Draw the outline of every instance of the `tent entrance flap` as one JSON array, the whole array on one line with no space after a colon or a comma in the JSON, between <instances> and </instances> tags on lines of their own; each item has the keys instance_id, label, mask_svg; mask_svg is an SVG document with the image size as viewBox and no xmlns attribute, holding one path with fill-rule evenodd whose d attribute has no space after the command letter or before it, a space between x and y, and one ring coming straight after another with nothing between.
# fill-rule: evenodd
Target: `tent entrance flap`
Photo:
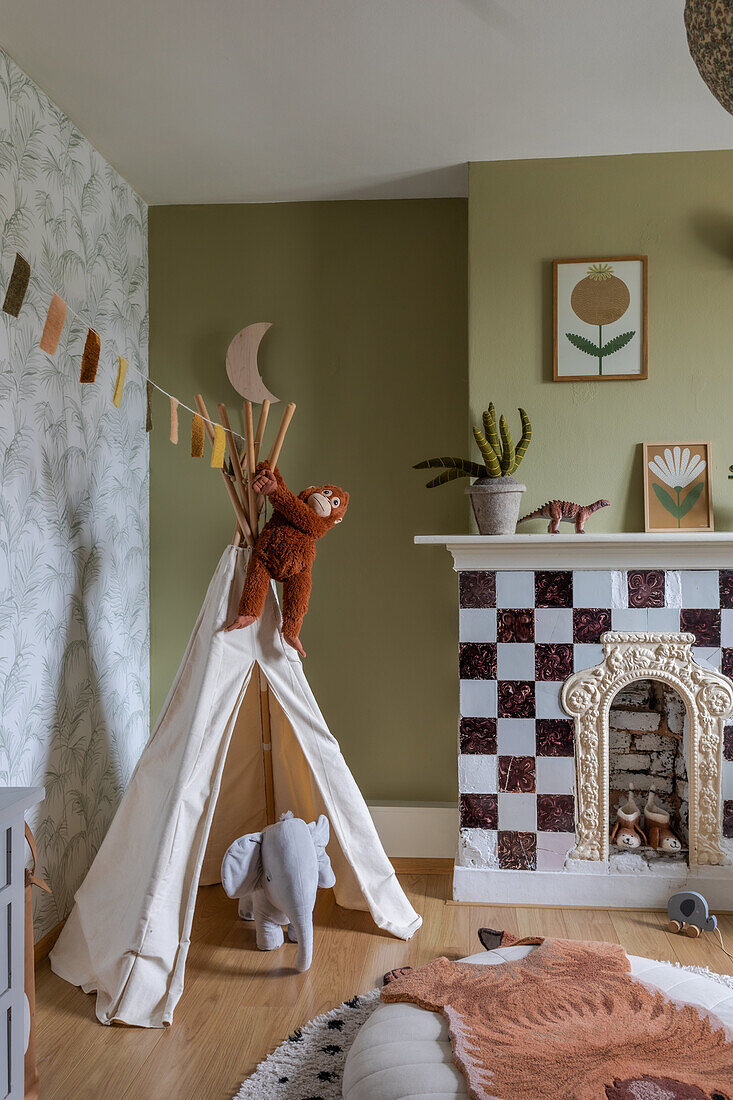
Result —
<instances>
[{"instance_id":1,"label":"tent entrance flap","mask_svg":"<svg viewBox=\"0 0 733 1100\"><path fill-rule=\"evenodd\" d=\"M267 822L260 721L259 678L255 667L237 716L227 755L198 885L206 886L221 882L221 862L227 849L239 836L264 829Z\"/></svg>"}]
</instances>

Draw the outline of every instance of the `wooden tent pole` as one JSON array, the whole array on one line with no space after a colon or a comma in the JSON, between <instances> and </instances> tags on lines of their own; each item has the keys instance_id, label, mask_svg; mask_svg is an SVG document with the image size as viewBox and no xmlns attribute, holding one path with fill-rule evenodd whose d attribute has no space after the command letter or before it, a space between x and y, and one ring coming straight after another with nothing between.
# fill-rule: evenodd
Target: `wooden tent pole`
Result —
<instances>
[{"instance_id":1,"label":"wooden tent pole","mask_svg":"<svg viewBox=\"0 0 733 1100\"><path fill-rule=\"evenodd\" d=\"M254 455L255 463L257 463L268 417L270 406L270 401L265 399L262 403L255 433L254 442Z\"/></svg>"},{"instance_id":2,"label":"wooden tent pole","mask_svg":"<svg viewBox=\"0 0 733 1100\"><path fill-rule=\"evenodd\" d=\"M248 506L251 526L256 538L259 515L256 503L256 495L253 486L253 481L255 474L255 451L252 402L245 399L244 406L244 415L248 472L247 482Z\"/></svg>"},{"instance_id":3,"label":"wooden tent pole","mask_svg":"<svg viewBox=\"0 0 733 1100\"><path fill-rule=\"evenodd\" d=\"M249 547L254 547L254 541L247 516L241 503L235 488L223 468L220 471L243 535ZM200 414L203 418L205 427L212 443L214 439L214 430L209 420L208 412L202 394L195 394L195 402Z\"/></svg>"},{"instance_id":4,"label":"wooden tent pole","mask_svg":"<svg viewBox=\"0 0 733 1100\"><path fill-rule=\"evenodd\" d=\"M271 470L276 467L282 448L287 431L296 409L295 403L290 403L285 407L277 434L267 460ZM258 494L256 500L256 507L258 515L262 507L264 498Z\"/></svg>"},{"instance_id":5,"label":"wooden tent pole","mask_svg":"<svg viewBox=\"0 0 733 1100\"><path fill-rule=\"evenodd\" d=\"M244 478L238 449L233 437L226 407L222 402L217 405L220 419L225 431L227 440L227 445L235 477L243 503L246 499L246 491ZM250 522L250 527L252 530L252 512L251 507L246 508Z\"/></svg>"},{"instance_id":6,"label":"wooden tent pole","mask_svg":"<svg viewBox=\"0 0 733 1100\"><path fill-rule=\"evenodd\" d=\"M257 665L261 727L264 783L267 824L273 824L276 819L276 811L274 793L274 783L272 753L272 739L271 720L269 702L269 688L262 669Z\"/></svg>"}]
</instances>

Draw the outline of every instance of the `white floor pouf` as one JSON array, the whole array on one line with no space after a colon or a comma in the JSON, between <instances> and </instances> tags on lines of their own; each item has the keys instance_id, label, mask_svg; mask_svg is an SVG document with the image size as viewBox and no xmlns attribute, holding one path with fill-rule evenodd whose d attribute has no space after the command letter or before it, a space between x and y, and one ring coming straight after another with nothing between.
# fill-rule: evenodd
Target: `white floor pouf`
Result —
<instances>
[{"instance_id":1,"label":"white floor pouf","mask_svg":"<svg viewBox=\"0 0 733 1100\"><path fill-rule=\"evenodd\" d=\"M443 1016L406 1003L380 1005L362 1027L351 1048L345 1065L342 1100L451 1100L467 1097L465 1079L453 1062L447 1024ZM636 956L629 956L632 974L654 989L661 991L676 1001L714 1012L716 1019L728 1029L733 1039L733 991L713 979L685 971L668 964ZM462 961L480 964L495 965L525 957L534 947L517 946L498 949L468 957Z\"/></svg>"}]
</instances>

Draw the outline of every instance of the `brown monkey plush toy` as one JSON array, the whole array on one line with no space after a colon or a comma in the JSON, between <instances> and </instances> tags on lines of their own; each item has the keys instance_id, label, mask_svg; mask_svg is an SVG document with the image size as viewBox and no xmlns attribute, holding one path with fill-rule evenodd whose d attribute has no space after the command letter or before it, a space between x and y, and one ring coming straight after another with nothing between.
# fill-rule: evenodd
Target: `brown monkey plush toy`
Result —
<instances>
[{"instance_id":1,"label":"brown monkey plush toy","mask_svg":"<svg viewBox=\"0 0 733 1100\"><path fill-rule=\"evenodd\" d=\"M258 619L263 610L270 580L274 579L283 583L283 616L282 631L284 639L304 657L305 652L299 639L299 634L308 605L311 583L311 569L316 557L316 541L343 519L348 505L349 494L336 485L312 486L302 491L297 497L288 489L277 468L273 471L265 461L257 466L252 486L256 492L269 498L273 508L273 515L260 532L250 559L237 617L227 630L246 628Z\"/></svg>"}]
</instances>

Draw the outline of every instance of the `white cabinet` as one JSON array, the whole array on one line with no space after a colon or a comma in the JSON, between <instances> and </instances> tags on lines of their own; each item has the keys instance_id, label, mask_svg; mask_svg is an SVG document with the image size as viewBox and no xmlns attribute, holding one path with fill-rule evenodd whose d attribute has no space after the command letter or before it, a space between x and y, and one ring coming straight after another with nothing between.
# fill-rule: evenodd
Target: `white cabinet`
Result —
<instances>
[{"instance_id":1,"label":"white cabinet","mask_svg":"<svg viewBox=\"0 0 733 1100\"><path fill-rule=\"evenodd\" d=\"M24 814L30 808L44 798L44 788L0 787L0 1100L22 1100L24 1093L25 1022L27 1015L24 993L24 903L26 848Z\"/></svg>"}]
</instances>

